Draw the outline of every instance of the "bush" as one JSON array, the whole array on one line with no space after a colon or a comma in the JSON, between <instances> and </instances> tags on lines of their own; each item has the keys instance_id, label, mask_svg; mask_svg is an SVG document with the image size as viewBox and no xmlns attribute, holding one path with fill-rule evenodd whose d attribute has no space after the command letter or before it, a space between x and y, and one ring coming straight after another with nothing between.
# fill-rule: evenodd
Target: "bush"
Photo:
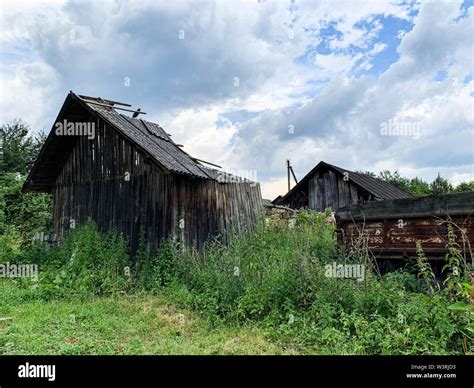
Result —
<instances>
[{"instance_id":1,"label":"bush","mask_svg":"<svg viewBox=\"0 0 474 388\"><path fill-rule=\"evenodd\" d=\"M89 220L86 224L70 232L59 247L41 243L31 243L25 246L20 254L17 254L17 262L39 264L38 280L33 282L29 279L16 279L17 284L37 290L39 296L44 299L49 299L57 297L66 297L114 294L130 290L132 283L132 276L126 240L117 233L100 233L95 223Z\"/></svg>"},{"instance_id":2,"label":"bush","mask_svg":"<svg viewBox=\"0 0 474 388\"><path fill-rule=\"evenodd\" d=\"M242 322L249 319L262 320L274 310L289 309L308 306L318 289L318 278L317 273L321 272L321 263L327 262L336 254L334 240L334 225L324 222L329 214L301 213L294 228L284 228L270 227L258 229L255 234L232 239L227 249L215 241L201 254L191 251L181 253L182 258L178 263L181 278L195 297L194 303L199 310L224 319Z\"/></svg>"},{"instance_id":3,"label":"bush","mask_svg":"<svg viewBox=\"0 0 474 388\"><path fill-rule=\"evenodd\" d=\"M169 285L172 281L176 279L175 254L177 250L175 245L171 241L167 241L162 244L157 252L152 252L149 246L142 242L136 256L135 273L135 284L138 289L143 289L148 291L152 291Z\"/></svg>"},{"instance_id":4,"label":"bush","mask_svg":"<svg viewBox=\"0 0 474 388\"><path fill-rule=\"evenodd\" d=\"M0 234L0 264L5 263L11 261L15 261L17 257L21 251L21 244L22 242L21 235L18 230L12 227L10 227L5 230L4 234Z\"/></svg>"},{"instance_id":5,"label":"bush","mask_svg":"<svg viewBox=\"0 0 474 388\"><path fill-rule=\"evenodd\" d=\"M85 225L67 236L60 249L63 257L67 260L63 268L66 280L71 288L79 292L90 292L96 294L111 294L128 289L131 282L130 265L126 240L116 232L100 233L95 223L88 221Z\"/></svg>"},{"instance_id":6,"label":"bush","mask_svg":"<svg viewBox=\"0 0 474 388\"><path fill-rule=\"evenodd\" d=\"M22 234L23 239L30 240L33 238L35 232L47 232L51 229L52 207L52 195L41 193L32 193L22 194L21 189L26 178L24 177L18 179L15 173L5 173L0 175L0 233L6 233L12 226Z\"/></svg>"}]
</instances>

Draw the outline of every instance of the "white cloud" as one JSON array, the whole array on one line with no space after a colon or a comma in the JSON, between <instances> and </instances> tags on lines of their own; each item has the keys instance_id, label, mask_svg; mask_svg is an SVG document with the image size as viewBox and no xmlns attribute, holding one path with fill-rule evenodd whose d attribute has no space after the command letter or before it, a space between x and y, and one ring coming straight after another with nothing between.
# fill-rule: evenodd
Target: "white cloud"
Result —
<instances>
[{"instance_id":1,"label":"white cloud","mask_svg":"<svg viewBox=\"0 0 474 388\"><path fill-rule=\"evenodd\" d=\"M2 4L0 120L5 121L18 116L28 121L35 127L50 126L68 90L127 101L144 109L195 157L219 163L230 169L257 169L264 196L271 198L286 191L285 160L290 157L299 179L321 159L350 169L371 170L397 169L404 174L432 179L440 172L454 182L472 176L474 139L473 82L463 82L472 72L473 7L459 20L461 1L440 2L366 1L270 2L221 3L161 2L143 0L139 2L119 1L46 2L39 4L26 2ZM371 74L376 58L387 53L389 44L379 39L388 17L413 23L413 28L396 29L392 39L399 39L398 59L379 75ZM380 136L380 124L391 120L420 123L422 138ZM329 52L323 55L314 49L325 39L322 30L332 27L335 33L328 41ZM236 111L252 113L242 124L232 123L225 115ZM439 70L447 72L444 80L434 81ZM124 87L124 77L130 77L131 87ZM184 30L185 39L179 39L179 30ZM363 75L352 75L357 68ZM288 132L291 124L295 133Z\"/></svg>"},{"instance_id":2,"label":"white cloud","mask_svg":"<svg viewBox=\"0 0 474 388\"><path fill-rule=\"evenodd\" d=\"M43 62L35 62L14 66L2 66L2 74L0 92L0 120L2 123L19 118L28 123L34 123L47 122L58 113L53 110L57 108L48 105L48 101L58 93L58 77L54 69ZM50 131L48 127L35 128L41 130ZM9 73L9 77L4 76Z\"/></svg>"},{"instance_id":3,"label":"white cloud","mask_svg":"<svg viewBox=\"0 0 474 388\"><path fill-rule=\"evenodd\" d=\"M454 185L454 186L458 186L460 183L470 181L474 181L474 168L473 171L469 173L461 173L453 172L451 176L449 178L450 183Z\"/></svg>"},{"instance_id":4,"label":"white cloud","mask_svg":"<svg viewBox=\"0 0 474 388\"><path fill-rule=\"evenodd\" d=\"M184 145L184 150L194 157L208 161L218 163L222 163L228 150L228 144L238 129L227 119L220 117L218 107L211 108L189 109L182 111L168 122L163 124L167 131L171 133L175 142Z\"/></svg>"},{"instance_id":5,"label":"white cloud","mask_svg":"<svg viewBox=\"0 0 474 388\"><path fill-rule=\"evenodd\" d=\"M362 54L351 55L331 54L323 55L321 54L316 56L315 64L319 66L325 70L332 73L338 73L350 71L357 61L362 58Z\"/></svg>"}]
</instances>

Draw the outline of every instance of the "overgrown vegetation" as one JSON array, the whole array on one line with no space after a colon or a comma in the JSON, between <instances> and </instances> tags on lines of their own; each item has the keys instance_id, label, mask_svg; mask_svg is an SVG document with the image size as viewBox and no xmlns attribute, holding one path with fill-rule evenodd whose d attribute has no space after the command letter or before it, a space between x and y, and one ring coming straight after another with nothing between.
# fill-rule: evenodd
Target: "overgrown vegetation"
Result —
<instances>
[{"instance_id":1,"label":"overgrown vegetation","mask_svg":"<svg viewBox=\"0 0 474 388\"><path fill-rule=\"evenodd\" d=\"M10 262L38 263L40 267L38 280L10 279L3 282L0 291L3 302L12 297L3 313L8 314L26 303L38 301L75 304L100 302L103 298L119 299L141 294L145 299L156 294L184 310L191 310L207 321L210 328L253 327L264 338L282 351L323 354L460 354L473 352L472 288L451 234L448 239L449 251L446 261L446 283L444 287L432 286L436 280L426 262L420 257L420 278L405 269L380 277L367 260L359 263L367 266L363 280L326 277L325 266L335 261L339 264L354 263L354 258L344 260L344 253L336 250L333 237L334 226L326 222L327 214L302 212L292 229L271 227L258 230L256 234L233 239L229 247L225 247L214 241L201 254L169 241L156 255L143 246L135 260L128 259L126 241L115 233L100 233L92 221L69 234L61 246L53 247L38 243L11 252ZM16 343L8 327L0 331L0 352L16 351L14 344L5 349L5 343Z\"/></svg>"},{"instance_id":2,"label":"overgrown vegetation","mask_svg":"<svg viewBox=\"0 0 474 388\"><path fill-rule=\"evenodd\" d=\"M41 133L35 136L28 125L19 120L15 120L0 127L0 235L7 235L19 233L24 241L31 240L36 232L49 230L51 226L51 210L52 202L50 194L34 193L22 194L21 191L25 178L34 162L45 140L45 135Z\"/></svg>"},{"instance_id":3,"label":"overgrown vegetation","mask_svg":"<svg viewBox=\"0 0 474 388\"><path fill-rule=\"evenodd\" d=\"M18 119L0 126L0 140L2 155L0 159L0 174L11 172L26 175L29 171L35 160L46 138L45 134L41 132L34 136L29 125Z\"/></svg>"},{"instance_id":4,"label":"overgrown vegetation","mask_svg":"<svg viewBox=\"0 0 474 388\"><path fill-rule=\"evenodd\" d=\"M293 228L282 228L269 225L253 234L234 238L228 247L212 240L203 252L186 249L172 241L164 242L158 252L153 252L143 243L135 259L129 258L127 241L115 232L101 233L92 221L74 230L57 246L31 241L35 232L50 232L51 200L47 194L20 194L22 183L45 137L30 138L26 125L16 122L0 129L4 159L0 165L0 263L37 264L39 268L38 279L20 278L0 279L0 354L51 354L230 353L376 354L461 354L474 352L473 337L472 283L455 237L460 231L449 224L444 284L439 284L424 256L422 245L418 246L419 259L416 266L380 276L363 246L356 246L352 252L338 251L334 239L334 225L326 221L328 214L300 212ZM429 185L419 179L407 180L396 173L384 172L382 178L415 195L453 191L441 177ZM326 266L333 263L365 265L363 280L327 277ZM457 191L473 189L472 182L456 187Z\"/></svg>"}]
</instances>

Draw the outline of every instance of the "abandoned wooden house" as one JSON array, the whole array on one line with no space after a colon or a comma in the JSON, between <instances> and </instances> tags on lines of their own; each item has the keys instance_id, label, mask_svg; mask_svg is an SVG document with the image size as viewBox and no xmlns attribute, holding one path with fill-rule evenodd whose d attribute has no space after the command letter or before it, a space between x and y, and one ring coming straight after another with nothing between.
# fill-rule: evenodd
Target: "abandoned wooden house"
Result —
<instances>
[{"instance_id":1,"label":"abandoned wooden house","mask_svg":"<svg viewBox=\"0 0 474 388\"><path fill-rule=\"evenodd\" d=\"M312 210L323 211L328 208L335 211L348 205L372 201L401 198L409 198L410 195L387 182L364 174L350 171L321 161L300 181L284 196L278 196L272 203L276 205L284 205L295 209L304 208L308 208Z\"/></svg>"},{"instance_id":2,"label":"abandoned wooden house","mask_svg":"<svg viewBox=\"0 0 474 388\"><path fill-rule=\"evenodd\" d=\"M210 237L219 236L226 242L231 233L238 233L256 227L261 209L261 191L258 183L232 176L216 169L204 166L204 161L192 157L181 149L159 125L136 117L144 112L129 109L130 105L110 100L77 95L71 91L67 96L53 127L23 187L23 192L33 191L53 193L53 223L55 231L60 237L66 231L90 218L95 221L101 230L117 230L128 238L132 253L136 251L141 235L155 249L163 239L170 237L178 239L188 245L201 248ZM132 117L117 111L133 112Z\"/></svg>"}]
</instances>

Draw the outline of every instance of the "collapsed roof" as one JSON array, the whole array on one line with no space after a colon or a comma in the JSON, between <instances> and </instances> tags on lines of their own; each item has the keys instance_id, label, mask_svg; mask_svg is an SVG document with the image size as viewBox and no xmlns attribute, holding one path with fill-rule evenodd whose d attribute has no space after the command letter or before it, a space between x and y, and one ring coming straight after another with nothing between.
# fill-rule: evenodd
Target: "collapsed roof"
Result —
<instances>
[{"instance_id":1,"label":"collapsed roof","mask_svg":"<svg viewBox=\"0 0 474 388\"><path fill-rule=\"evenodd\" d=\"M54 123L67 119L75 120L87 114L93 118L101 119L120 134L124 138L133 144L162 169L168 172L185 175L194 178L218 180L224 172L201 165L201 162L214 165L192 157L170 138L172 137L157 124L136 117L140 114L145 114L139 110L135 111L124 107L129 107L130 105L111 100L79 95L70 91ZM23 187L23 192L32 191L39 191L50 192L68 157L77 140L78 136L56 136L54 125ZM118 110L133 112L133 117L117 112Z\"/></svg>"}]
</instances>

